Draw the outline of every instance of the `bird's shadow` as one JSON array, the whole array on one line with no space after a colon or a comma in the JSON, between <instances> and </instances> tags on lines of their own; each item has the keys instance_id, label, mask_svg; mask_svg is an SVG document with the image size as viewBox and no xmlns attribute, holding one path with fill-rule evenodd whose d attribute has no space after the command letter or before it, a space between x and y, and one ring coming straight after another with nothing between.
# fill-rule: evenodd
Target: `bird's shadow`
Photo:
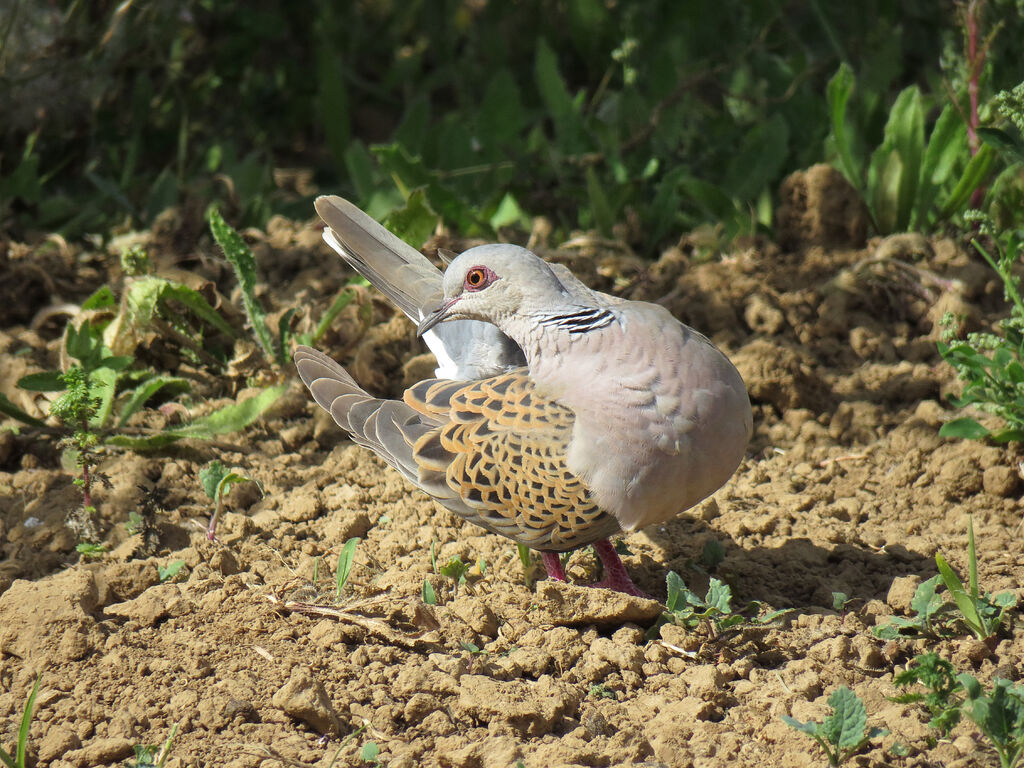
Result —
<instances>
[{"instance_id":1,"label":"bird's shadow","mask_svg":"<svg viewBox=\"0 0 1024 768\"><path fill-rule=\"evenodd\" d=\"M666 595L665 579L669 571L675 571L693 591L703 596L712 576L730 584L734 597L734 607L750 601L761 601L775 608L798 609L832 609L834 593L843 593L849 598L865 602L875 599L884 601L894 578L914 574L931 574L935 572L934 560L930 556L909 550L899 543L878 548L847 542L821 546L804 537L790 538L777 545L750 546L738 542L726 532L698 519L685 515L641 533L665 554L655 558L637 546L640 563L633 559L630 568L637 585L660 600ZM724 551L725 558L715 565L703 555L708 541L717 541Z\"/></svg>"}]
</instances>

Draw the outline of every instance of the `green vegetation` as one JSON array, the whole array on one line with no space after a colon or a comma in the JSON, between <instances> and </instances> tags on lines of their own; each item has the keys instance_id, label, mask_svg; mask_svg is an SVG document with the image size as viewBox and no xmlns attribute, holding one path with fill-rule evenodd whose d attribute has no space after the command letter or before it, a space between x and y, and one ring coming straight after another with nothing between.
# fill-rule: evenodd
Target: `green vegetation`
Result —
<instances>
[{"instance_id":1,"label":"green vegetation","mask_svg":"<svg viewBox=\"0 0 1024 768\"><path fill-rule=\"evenodd\" d=\"M163 745L138 745L134 746L135 756L135 763L127 763L128 768L164 768L167 761L178 729L178 723L171 727L169 736Z\"/></svg>"},{"instance_id":2,"label":"green vegetation","mask_svg":"<svg viewBox=\"0 0 1024 768\"><path fill-rule=\"evenodd\" d=\"M215 502L215 509L210 519L207 531L207 538L212 541L215 537L216 525L222 511L224 499L233 486L245 482L251 482L255 483L262 496L264 492L262 484L252 478L237 472L230 471L218 460L214 460L206 467L200 470L199 475L200 482L208 498Z\"/></svg>"},{"instance_id":3,"label":"green vegetation","mask_svg":"<svg viewBox=\"0 0 1024 768\"><path fill-rule=\"evenodd\" d=\"M816 741L826 754L830 766L838 766L846 761L872 740L888 734L885 729L875 728L867 729L867 714L863 703L853 691L845 686L841 686L828 697L828 704L834 711L821 722L802 722L786 715L782 716L783 721L791 727L808 735Z\"/></svg>"},{"instance_id":4,"label":"green vegetation","mask_svg":"<svg viewBox=\"0 0 1024 768\"><path fill-rule=\"evenodd\" d=\"M39 690L40 680L38 676L26 701L19 727L16 746L13 755L0 747L0 760L6 768L28 768L27 750L29 731L31 724L35 700Z\"/></svg>"},{"instance_id":5,"label":"green vegetation","mask_svg":"<svg viewBox=\"0 0 1024 768\"><path fill-rule=\"evenodd\" d=\"M752 602L742 611L733 611L731 587L718 579L711 577L706 595L702 598L688 588L675 571L669 571L666 580L667 590L666 611L649 632L650 637L656 636L659 627L665 623L673 623L691 632L701 628L715 636L746 623L768 625L789 611L783 610L772 611L764 615L757 615L762 605L756 601Z\"/></svg>"},{"instance_id":6,"label":"green vegetation","mask_svg":"<svg viewBox=\"0 0 1024 768\"><path fill-rule=\"evenodd\" d=\"M161 583L173 580L185 565L185 561L180 559L171 561L165 566L158 566L158 576Z\"/></svg>"},{"instance_id":7,"label":"green vegetation","mask_svg":"<svg viewBox=\"0 0 1024 768\"><path fill-rule=\"evenodd\" d=\"M966 673L955 674L952 664L934 653L928 653L917 657L904 671L895 676L894 683L903 689L917 684L927 689L923 693L914 691L895 697L894 701L905 703L923 702L932 716L929 725L945 737L965 717L975 724L990 742L1000 761L1001 768L1015 768L1024 753L1024 685L998 677L993 680L991 688L985 689L974 676Z\"/></svg>"},{"instance_id":8,"label":"green vegetation","mask_svg":"<svg viewBox=\"0 0 1024 768\"><path fill-rule=\"evenodd\" d=\"M347 540L343 546L339 555L336 570L336 599L340 601L342 592L348 581L354 561L356 549L361 539L356 536Z\"/></svg>"},{"instance_id":9,"label":"green vegetation","mask_svg":"<svg viewBox=\"0 0 1024 768\"><path fill-rule=\"evenodd\" d=\"M972 517L968 516L968 562L969 578L967 587L941 554L937 552L935 560L939 574L921 583L916 590L909 607L916 613L913 617L895 617L874 629L875 636L886 639L894 639L906 634L931 636L950 635L967 628L979 640L984 640L993 635L1006 625L1017 602L1016 595L1010 591L994 594L980 591L978 583L977 557ZM940 582L946 589L953 602L944 599L937 593Z\"/></svg>"},{"instance_id":10,"label":"green vegetation","mask_svg":"<svg viewBox=\"0 0 1024 768\"><path fill-rule=\"evenodd\" d=\"M605 3L589 0L558 4L529 0L514 9L449 0L436 5L339 4L316 0L301 15L279 0L253 8L239 4L159 1L140 5L58 3L44 13L17 2L0 33L0 99L11 105L0 140L0 229L21 238L31 231L59 230L72 237L128 223L150 223L169 205L201 210L214 201L242 225L263 225L272 212L307 216L314 186L343 193L420 245L441 217L463 235L485 235L543 213L562 236L579 227L618 234L646 253L708 222L718 243L771 226L773 190L788 172L831 157L864 195L881 231L911 225L930 227L959 214L959 200L989 209L997 195L976 194L1005 163L995 144L1013 133L992 111L992 95L1014 86L1024 21L1011 0L996 0L938 12L930 2L784 6L760 3ZM253 324L268 356L279 359L270 334Z\"/></svg>"}]
</instances>

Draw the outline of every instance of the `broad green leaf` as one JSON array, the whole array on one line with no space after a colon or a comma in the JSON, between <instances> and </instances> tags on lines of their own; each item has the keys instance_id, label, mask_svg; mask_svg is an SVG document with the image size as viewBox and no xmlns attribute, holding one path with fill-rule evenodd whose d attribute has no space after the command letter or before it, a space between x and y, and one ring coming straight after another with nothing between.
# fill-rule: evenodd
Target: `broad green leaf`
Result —
<instances>
[{"instance_id":1,"label":"broad green leaf","mask_svg":"<svg viewBox=\"0 0 1024 768\"><path fill-rule=\"evenodd\" d=\"M939 189L947 182L958 160L967 156L968 150L965 126L954 106L950 104L943 109L931 133L922 163L919 187L909 227L913 229L922 227L928 224L928 217Z\"/></svg>"},{"instance_id":2,"label":"broad green leaf","mask_svg":"<svg viewBox=\"0 0 1024 768\"><path fill-rule=\"evenodd\" d=\"M1011 162L1024 162L1024 142L1001 129L992 127L982 127L977 130L979 138L985 143L1002 153Z\"/></svg>"},{"instance_id":3,"label":"broad green leaf","mask_svg":"<svg viewBox=\"0 0 1024 768\"><path fill-rule=\"evenodd\" d=\"M82 305L82 310L94 310L108 308L116 306L116 299L111 288L107 285L103 285L88 298Z\"/></svg>"},{"instance_id":4,"label":"broad green leaf","mask_svg":"<svg viewBox=\"0 0 1024 768\"><path fill-rule=\"evenodd\" d=\"M862 742L866 728L866 711L864 705L854 692L846 686L841 686L828 697L828 703L834 710L832 715L827 718L822 730L830 742L842 749L854 748Z\"/></svg>"},{"instance_id":5,"label":"broad green leaf","mask_svg":"<svg viewBox=\"0 0 1024 768\"><path fill-rule=\"evenodd\" d=\"M168 281L163 281L158 297L160 301L177 300L202 320L223 333L235 339L240 335L238 331L225 321L221 315L213 308L201 294L185 285Z\"/></svg>"},{"instance_id":6,"label":"broad green leaf","mask_svg":"<svg viewBox=\"0 0 1024 768\"><path fill-rule=\"evenodd\" d=\"M936 591L940 577L941 576L937 575L919 584L910 602L911 610L926 619L930 618L941 605L943 601L936 595Z\"/></svg>"},{"instance_id":7,"label":"broad green leaf","mask_svg":"<svg viewBox=\"0 0 1024 768\"><path fill-rule=\"evenodd\" d=\"M943 424L939 431L939 437L971 439L983 439L989 435L990 431L975 420L968 417L963 417Z\"/></svg>"},{"instance_id":8,"label":"broad green leaf","mask_svg":"<svg viewBox=\"0 0 1024 768\"><path fill-rule=\"evenodd\" d=\"M368 202L374 189L376 176L373 159L366 147L362 142L357 139L350 142L344 153L344 164L349 178L356 190L359 200L364 203Z\"/></svg>"},{"instance_id":9,"label":"broad green leaf","mask_svg":"<svg viewBox=\"0 0 1024 768\"><path fill-rule=\"evenodd\" d=\"M731 598L732 600L731 588L726 584L716 578L711 578L709 582L709 588L705 600L708 605L712 606L725 615L731 611Z\"/></svg>"},{"instance_id":10,"label":"broad green leaf","mask_svg":"<svg viewBox=\"0 0 1024 768\"><path fill-rule=\"evenodd\" d=\"M751 201L766 187L777 180L786 160L788 152L789 129L781 114L776 113L772 118L757 124L744 138L726 171L723 187L728 190L731 196L741 201Z\"/></svg>"},{"instance_id":11,"label":"broad green leaf","mask_svg":"<svg viewBox=\"0 0 1024 768\"><path fill-rule=\"evenodd\" d=\"M384 224L392 232L404 241L415 248L420 248L433 234L437 226L439 217L428 205L424 189L420 188L415 190L410 193L403 208L392 211L386 218Z\"/></svg>"},{"instance_id":12,"label":"broad green leaf","mask_svg":"<svg viewBox=\"0 0 1024 768\"><path fill-rule=\"evenodd\" d=\"M814 736L818 735L819 724L812 722L802 722L788 715L782 715L781 718L786 724L798 731Z\"/></svg>"},{"instance_id":13,"label":"broad green leaf","mask_svg":"<svg viewBox=\"0 0 1024 768\"><path fill-rule=\"evenodd\" d=\"M208 498L215 501L217 497L217 490L221 480L230 473L220 460L213 460L210 464L199 470L199 476L200 482Z\"/></svg>"},{"instance_id":14,"label":"broad green leaf","mask_svg":"<svg viewBox=\"0 0 1024 768\"><path fill-rule=\"evenodd\" d=\"M19 408L0 392L0 412L8 416L16 419L26 424L34 426L45 426L44 422L36 418L31 416Z\"/></svg>"},{"instance_id":15,"label":"broad green leaf","mask_svg":"<svg viewBox=\"0 0 1024 768\"><path fill-rule=\"evenodd\" d=\"M65 390L66 386L61 378L61 371L45 371L40 373L29 374L19 379L15 386L28 391L45 392L57 392Z\"/></svg>"},{"instance_id":16,"label":"broad green leaf","mask_svg":"<svg viewBox=\"0 0 1024 768\"><path fill-rule=\"evenodd\" d=\"M339 555L336 572L336 598L340 599L342 591L349 577L354 560L356 549L361 539L356 536L347 540L343 546Z\"/></svg>"},{"instance_id":17,"label":"broad green leaf","mask_svg":"<svg viewBox=\"0 0 1024 768\"><path fill-rule=\"evenodd\" d=\"M98 399L96 412L89 421L90 425L96 427L104 427L110 419L119 378L118 373L115 369L107 367L99 367L89 373L89 385L90 393Z\"/></svg>"},{"instance_id":18,"label":"broad green leaf","mask_svg":"<svg viewBox=\"0 0 1024 768\"><path fill-rule=\"evenodd\" d=\"M503 150L505 146L513 144L519 137L524 127L526 115L522 102L519 87L510 70L503 68L494 73L488 83L476 117L478 134L485 147L493 152Z\"/></svg>"},{"instance_id":19,"label":"broad green leaf","mask_svg":"<svg viewBox=\"0 0 1024 768\"><path fill-rule=\"evenodd\" d=\"M669 612L674 612L680 607L679 603L684 594L688 591L681 577L675 571L669 571L666 578L667 593L666 606Z\"/></svg>"},{"instance_id":20,"label":"broad green leaf","mask_svg":"<svg viewBox=\"0 0 1024 768\"><path fill-rule=\"evenodd\" d=\"M892 108L885 131L887 142L891 131L892 145L900 159L901 165L901 173L897 194L897 215L895 231L903 231L908 228L917 195L918 186L921 175L922 158L924 154L924 113L920 89L915 85L907 88L899 94Z\"/></svg>"}]
</instances>

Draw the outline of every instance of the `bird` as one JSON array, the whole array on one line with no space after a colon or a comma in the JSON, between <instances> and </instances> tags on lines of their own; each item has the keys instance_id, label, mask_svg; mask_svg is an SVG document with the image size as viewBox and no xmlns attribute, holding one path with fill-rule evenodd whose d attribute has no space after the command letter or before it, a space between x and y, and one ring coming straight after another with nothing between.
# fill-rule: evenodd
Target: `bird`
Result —
<instances>
[{"instance_id":1,"label":"bird","mask_svg":"<svg viewBox=\"0 0 1024 768\"><path fill-rule=\"evenodd\" d=\"M549 579L567 581L560 554L592 544L605 575L594 586L646 597L632 580L609 537L666 522L708 497L726 483L741 463L752 432L752 412L744 382L734 365L710 340L656 304L619 298L590 289L564 266L547 262L526 248L506 243L478 245L458 254L444 251L444 272L354 204L338 196L320 196L315 202L326 243L410 318L439 363L435 375L406 389L400 401L376 397L363 390L339 363L309 346L296 346L293 356L299 375L314 399L357 444L369 448L417 487L464 520L540 552Z\"/></svg>"}]
</instances>

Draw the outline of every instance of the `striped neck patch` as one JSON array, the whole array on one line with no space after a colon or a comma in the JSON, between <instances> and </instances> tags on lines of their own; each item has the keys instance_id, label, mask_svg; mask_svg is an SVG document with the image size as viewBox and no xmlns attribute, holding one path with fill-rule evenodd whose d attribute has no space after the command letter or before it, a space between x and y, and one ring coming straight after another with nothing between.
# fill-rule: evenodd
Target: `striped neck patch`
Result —
<instances>
[{"instance_id":1,"label":"striped neck patch","mask_svg":"<svg viewBox=\"0 0 1024 768\"><path fill-rule=\"evenodd\" d=\"M610 309L581 307L565 314L542 314L537 316L538 323L542 326L560 329L566 331L572 335L581 334L606 327L617 319L615 315Z\"/></svg>"}]
</instances>

